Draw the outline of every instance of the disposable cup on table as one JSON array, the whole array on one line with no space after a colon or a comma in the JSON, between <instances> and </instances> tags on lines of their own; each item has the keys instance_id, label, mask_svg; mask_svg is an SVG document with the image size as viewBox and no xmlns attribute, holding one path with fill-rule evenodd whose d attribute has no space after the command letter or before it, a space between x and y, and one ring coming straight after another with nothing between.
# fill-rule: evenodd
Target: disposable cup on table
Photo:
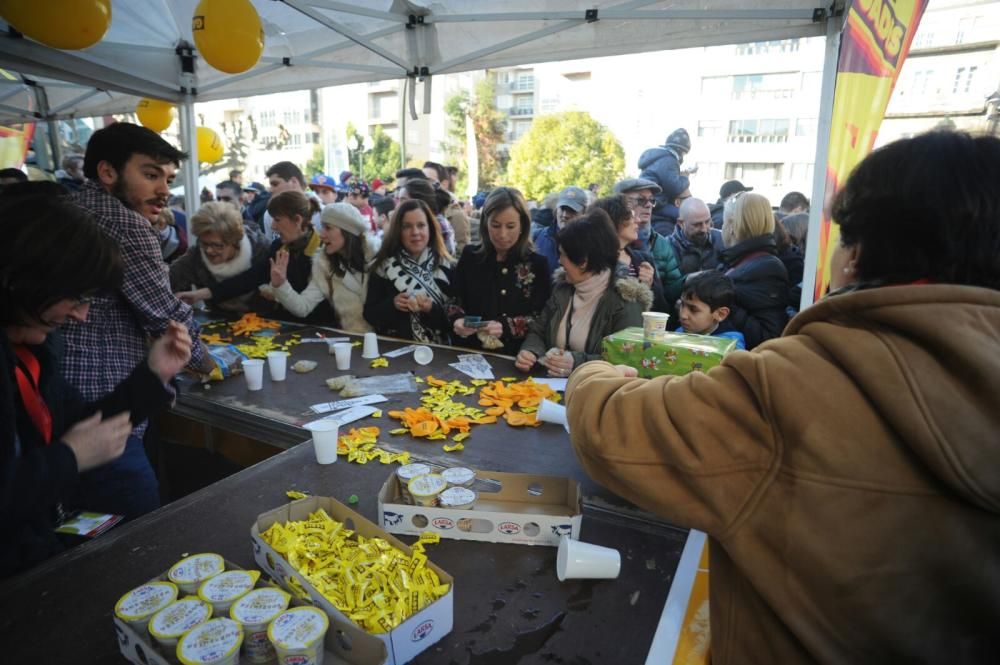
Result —
<instances>
[{"instance_id":1,"label":"disposable cup on table","mask_svg":"<svg viewBox=\"0 0 1000 665\"><path fill-rule=\"evenodd\" d=\"M568 579L616 579L620 573L621 563L620 553L614 549L591 544L572 539L568 536L563 536L558 547L556 567L559 581L564 581Z\"/></svg>"},{"instance_id":2,"label":"disposable cup on table","mask_svg":"<svg viewBox=\"0 0 1000 665\"><path fill-rule=\"evenodd\" d=\"M286 377L288 352L282 351L269 351L267 355L268 368L272 381L284 381Z\"/></svg>"},{"instance_id":3,"label":"disposable cup on table","mask_svg":"<svg viewBox=\"0 0 1000 665\"><path fill-rule=\"evenodd\" d=\"M317 462L324 465L337 462L337 451L339 432L339 423L331 419L326 419L307 424L305 428L311 430Z\"/></svg>"},{"instance_id":4,"label":"disposable cup on table","mask_svg":"<svg viewBox=\"0 0 1000 665\"><path fill-rule=\"evenodd\" d=\"M644 337L647 340L651 341L663 337L667 331L667 325L669 318L668 314L657 312L642 312Z\"/></svg>"},{"instance_id":5,"label":"disposable cup on table","mask_svg":"<svg viewBox=\"0 0 1000 665\"><path fill-rule=\"evenodd\" d=\"M543 422L561 425L567 427L566 407L549 400L543 399L540 404L537 413L537 419Z\"/></svg>"},{"instance_id":6,"label":"disposable cup on table","mask_svg":"<svg viewBox=\"0 0 1000 665\"><path fill-rule=\"evenodd\" d=\"M261 359L246 359L242 361L242 366L248 389L251 391L257 391L262 389L263 381L263 369L265 361Z\"/></svg>"},{"instance_id":7,"label":"disposable cup on table","mask_svg":"<svg viewBox=\"0 0 1000 665\"><path fill-rule=\"evenodd\" d=\"M379 357L379 352L377 335L373 332L369 332L364 334L362 358L367 359L373 359Z\"/></svg>"},{"instance_id":8,"label":"disposable cup on table","mask_svg":"<svg viewBox=\"0 0 1000 665\"><path fill-rule=\"evenodd\" d=\"M348 342L341 342L333 345L334 353L338 370L346 370L350 369L352 345Z\"/></svg>"},{"instance_id":9,"label":"disposable cup on table","mask_svg":"<svg viewBox=\"0 0 1000 665\"><path fill-rule=\"evenodd\" d=\"M417 346L414 350L413 355L415 362L421 365L428 365L433 359L433 350L427 346Z\"/></svg>"}]
</instances>

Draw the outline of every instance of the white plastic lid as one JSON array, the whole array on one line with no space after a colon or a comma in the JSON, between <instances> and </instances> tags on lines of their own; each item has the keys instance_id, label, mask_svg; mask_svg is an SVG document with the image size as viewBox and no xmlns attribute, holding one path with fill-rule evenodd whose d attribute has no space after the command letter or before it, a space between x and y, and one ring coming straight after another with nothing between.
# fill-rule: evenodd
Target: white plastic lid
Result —
<instances>
[{"instance_id":1,"label":"white plastic lid","mask_svg":"<svg viewBox=\"0 0 1000 665\"><path fill-rule=\"evenodd\" d=\"M469 484L475 479L476 475L473 470L463 467L454 467L443 470L441 474L445 479L449 485L465 485Z\"/></svg>"},{"instance_id":2,"label":"white plastic lid","mask_svg":"<svg viewBox=\"0 0 1000 665\"><path fill-rule=\"evenodd\" d=\"M428 474L431 472L431 468L427 465L422 463L413 463L399 467L396 472L398 478L406 482L407 482L419 476Z\"/></svg>"},{"instance_id":3,"label":"white plastic lid","mask_svg":"<svg viewBox=\"0 0 1000 665\"><path fill-rule=\"evenodd\" d=\"M268 637L275 646L287 650L311 648L317 641L323 638L329 626L329 621L325 613L316 607L303 606L291 609L283 613L274 620L268 628Z\"/></svg>"},{"instance_id":4,"label":"white plastic lid","mask_svg":"<svg viewBox=\"0 0 1000 665\"><path fill-rule=\"evenodd\" d=\"M477 493L464 487L452 487L442 492L439 496L439 503L441 507L448 507L465 506L474 502L477 498Z\"/></svg>"},{"instance_id":5,"label":"white plastic lid","mask_svg":"<svg viewBox=\"0 0 1000 665\"><path fill-rule=\"evenodd\" d=\"M217 618L197 626L180 638L177 647L177 656L183 665L201 665L218 662L232 656L239 648L243 640L243 628L238 622L225 618Z\"/></svg>"},{"instance_id":6,"label":"white plastic lid","mask_svg":"<svg viewBox=\"0 0 1000 665\"><path fill-rule=\"evenodd\" d=\"M417 477L411 480L408 485L408 489L411 494L416 497L423 497L432 496L440 493L447 486L447 482L440 474L425 474Z\"/></svg>"},{"instance_id":7,"label":"white plastic lid","mask_svg":"<svg viewBox=\"0 0 1000 665\"><path fill-rule=\"evenodd\" d=\"M216 575L202 583L198 591L199 598L211 603L220 603L233 600L252 590L260 574L259 571L231 570Z\"/></svg>"},{"instance_id":8,"label":"white plastic lid","mask_svg":"<svg viewBox=\"0 0 1000 665\"><path fill-rule=\"evenodd\" d=\"M290 595L284 591L276 588L267 587L253 590L236 601L230 609L230 616L235 620L245 625L253 625L266 624L287 608L290 601Z\"/></svg>"},{"instance_id":9,"label":"white plastic lid","mask_svg":"<svg viewBox=\"0 0 1000 665\"><path fill-rule=\"evenodd\" d=\"M203 581L224 571L224 560L220 555L208 553L202 553L186 557L172 566L168 572L168 580L180 584L189 584Z\"/></svg>"},{"instance_id":10,"label":"white plastic lid","mask_svg":"<svg viewBox=\"0 0 1000 665\"><path fill-rule=\"evenodd\" d=\"M134 621L146 619L176 600L178 593L177 586L169 582L153 582L133 589L123 595L115 605L115 615L124 621Z\"/></svg>"},{"instance_id":11,"label":"white plastic lid","mask_svg":"<svg viewBox=\"0 0 1000 665\"><path fill-rule=\"evenodd\" d=\"M189 597L173 603L155 614L149 624L149 632L158 639L178 638L192 628L211 619L212 609L210 605L201 600Z\"/></svg>"}]
</instances>

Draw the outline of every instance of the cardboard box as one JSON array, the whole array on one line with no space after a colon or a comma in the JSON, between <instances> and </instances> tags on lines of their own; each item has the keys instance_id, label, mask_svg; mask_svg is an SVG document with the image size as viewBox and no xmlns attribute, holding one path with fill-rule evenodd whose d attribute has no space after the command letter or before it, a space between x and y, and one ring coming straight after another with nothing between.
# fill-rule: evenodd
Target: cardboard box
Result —
<instances>
[{"instance_id":1,"label":"cardboard box","mask_svg":"<svg viewBox=\"0 0 1000 665\"><path fill-rule=\"evenodd\" d=\"M324 664L347 665L382 665L387 662L388 654L385 644L376 637L368 634L348 620L330 616L330 625L325 638L325 647ZM169 665L177 662L175 657L169 660L162 655L159 646L148 632L141 635L125 622L117 617L113 617L119 644L120 651L124 658L135 665ZM224 570L240 570L240 567L226 560ZM268 582L263 575L256 584L256 588L267 587ZM167 571L148 582L167 581ZM307 604L293 596L290 605L294 606Z\"/></svg>"},{"instance_id":2,"label":"cardboard box","mask_svg":"<svg viewBox=\"0 0 1000 665\"><path fill-rule=\"evenodd\" d=\"M720 364L725 355L736 348L736 340L731 338L671 332L664 333L662 340L651 342L645 340L642 327L631 327L605 337L602 343L602 359L615 364L623 364L637 369L639 377L648 378L664 375L684 375L694 371L706 371Z\"/></svg>"},{"instance_id":3,"label":"cardboard box","mask_svg":"<svg viewBox=\"0 0 1000 665\"><path fill-rule=\"evenodd\" d=\"M367 538L382 538L407 555L413 554L411 548L343 504L329 497L307 497L260 515L251 530L255 559L260 568L290 591L287 580L292 577L307 591L314 605L321 608L333 619L349 623L357 629L361 630L326 599L285 559L265 542L260 535L276 522L307 520L309 514L321 508L334 519ZM445 595L410 617L388 633L367 635L381 640L386 646L389 665L401 664L409 661L451 632L453 626L454 578L427 559L427 564L450 589Z\"/></svg>"},{"instance_id":4,"label":"cardboard box","mask_svg":"<svg viewBox=\"0 0 1000 665\"><path fill-rule=\"evenodd\" d=\"M446 538L518 544L558 546L560 537L564 535L579 539L582 516L580 487L577 482L561 477L479 471L472 489L480 495L471 511L408 505L401 500L399 480L394 472L379 491L379 511L383 528L393 533L418 535L429 530Z\"/></svg>"}]
</instances>

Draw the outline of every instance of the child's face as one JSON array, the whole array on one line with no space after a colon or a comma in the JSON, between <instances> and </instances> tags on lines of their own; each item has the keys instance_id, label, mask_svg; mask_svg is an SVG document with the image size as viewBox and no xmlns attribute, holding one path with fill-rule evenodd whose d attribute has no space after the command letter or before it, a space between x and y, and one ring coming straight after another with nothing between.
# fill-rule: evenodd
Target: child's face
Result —
<instances>
[{"instance_id":1,"label":"child's face","mask_svg":"<svg viewBox=\"0 0 1000 665\"><path fill-rule=\"evenodd\" d=\"M713 331L719 322L726 318L728 311L728 307L720 307L714 311L695 295L691 294L682 297L679 310L680 323L686 332L696 334L708 334Z\"/></svg>"}]
</instances>

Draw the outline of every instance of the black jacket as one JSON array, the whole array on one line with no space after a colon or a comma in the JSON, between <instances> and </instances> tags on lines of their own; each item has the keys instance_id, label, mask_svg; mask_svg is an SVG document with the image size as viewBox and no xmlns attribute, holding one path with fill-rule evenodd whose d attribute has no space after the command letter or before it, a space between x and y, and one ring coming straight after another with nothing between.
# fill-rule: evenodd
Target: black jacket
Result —
<instances>
[{"instance_id":1,"label":"black jacket","mask_svg":"<svg viewBox=\"0 0 1000 665\"><path fill-rule=\"evenodd\" d=\"M783 263L775 256L776 246L772 235L768 234L746 240L723 251L722 259L727 269L726 274L733 280L735 288L735 301L729 317L734 328L744 334L748 351L766 340L780 336L788 320L787 308L789 301L789 283L787 271Z\"/></svg>"},{"instance_id":2,"label":"black jacket","mask_svg":"<svg viewBox=\"0 0 1000 665\"><path fill-rule=\"evenodd\" d=\"M410 324L410 314L396 309L393 300L400 293L391 280L378 274L373 269L369 277L369 284L364 309L364 318L379 334L404 339L414 339ZM446 311L434 301L431 311L420 315L423 328L439 331L445 344L449 341L451 332ZM442 265L441 269L448 278L448 284L437 279L437 284L446 298L450 298L452 294L453 273L451 268Z\"/></svg>"},{"instance_id":3,"label":"black jacket","mask_svg":"<svg viewBox=\"0 0 1000 665\"><path fill-rule=\"evenodd\" d=\"M76 423L98 410L107 418L129 409L131 422L136 425L144 421L155 411L168 404L173 395L143 361L113 392L96 403L86 404L78 391L63 379L58 368L63 344L58 333L51 333L43 345L31 347L40 363L39 388L52 416L52 443L47 446L22 405L15 378L16 357L5 333L0 329L0 472L0 513L5 521L0 533L0 577L6 577L21 571L61 551L62 547L54 531L56 504L71 506L77 483L78 471L75 455L60 437Z\"/></svg>"}]
</instances>

